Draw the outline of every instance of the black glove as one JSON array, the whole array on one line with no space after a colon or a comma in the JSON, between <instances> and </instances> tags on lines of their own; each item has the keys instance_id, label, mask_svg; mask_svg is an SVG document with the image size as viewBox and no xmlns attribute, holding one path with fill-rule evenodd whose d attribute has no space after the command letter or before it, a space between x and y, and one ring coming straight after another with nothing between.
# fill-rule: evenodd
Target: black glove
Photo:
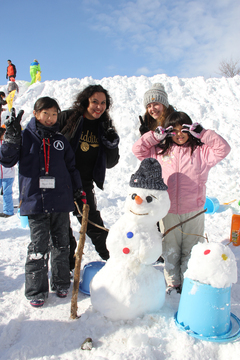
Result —
<instances>
[{"instance_id":1,"label":"black glove","mask_svg":"<svg viewBox=\"0 0 240 360\"><path fill-rule=\"evenodd\" d=\"M118 139L118 135L114 129L112 125L112 120L109 121L109 126L107 130L105 132L103 136L105 139L106 140L112 142L110 143L114 142L114 140Z\"/></svg>"},{"instance_id":2,"label":"black glove","mask_svg":"<svg viewBox=\"0 0 240 360\"><path fill-rule=\"evenodd\" d=\"M147 123L147 118L145 114L144 119L144 121L142 117L143 116L139 116L139 119L141 124L139 128L139 129L141 136L147 132L149 131L149 129Z\"/></svg>"},{"instance_id":3,"label":"black glove","mask_svg":"<svg viewBox=\"0 0 240 360\"><path fill-rule=\"evenodd\" d=\"M15 108L12 108L11 111L11 115L10 120L8 116L7 119L6 123L5 121L6 131L4 141L7 142L15 144L20 144L21 142L21 127L20 123L24 112L23 110L20 110L17 116L17 118L15 114Z\"/></svg>"},{"instance_id":4,"label":"black glove","mask_svg":"<svg viewBox=\"0 0 240 360\"><path fill-rule=\"evenodd\" d=\"M106 140L110 141L112 143L116 138L117 140L118 136L114 129L112 128L108 128L107 131L106 130L104 137L105 135Z\"/></svg>"},{"instance_id":5,"label":"black glove","mask_svg":"<svg viewBox=\"0 0 240 360\"><path fill-rule=\"evenodd\" d=\"M112 120L110 120L109 128L105 131L101 138L102 139L102 143L108 148L114 148L118 146L120 140L118 135L112 126Z\"/></svg>"},{"instance_id":6,"label":"black glove","mask_svg":"<svg viewBox=\"0 0 240 360\"><path fill-rule=\"evenodd\" d=\"M82 213L83 205L88 203L87 202L86 194L83 190L79 189L74 193L74 202L77 202L79 208ZM80 215L77 208L76 207L73 213L73 215L77 215L76 216Z\"/></svg>"}]
</instances>

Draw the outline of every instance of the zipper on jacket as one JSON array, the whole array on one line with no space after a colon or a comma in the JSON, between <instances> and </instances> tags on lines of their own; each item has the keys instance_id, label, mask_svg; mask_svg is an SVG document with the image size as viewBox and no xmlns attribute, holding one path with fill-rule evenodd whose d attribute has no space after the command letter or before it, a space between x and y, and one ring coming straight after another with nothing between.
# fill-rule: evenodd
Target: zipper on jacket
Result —
<instances>
[{"instance_id":1,"label":"zipper on jacket","mask_svg":"<svg viewBox=\"0 0 240 360\"><path fill-rule=\"evenodd\" d=\"M179 211L179 206L178 202L179 202L178 194L179 190L178 191L179 175L179 163L180 155L181 147L176 148L178 149L178 150L177 154L178 152L177 167L177 175L178 173L177 178L176 194L176 198L177 210L176 212L178 215Z\"/></svg>"}]
</instances>

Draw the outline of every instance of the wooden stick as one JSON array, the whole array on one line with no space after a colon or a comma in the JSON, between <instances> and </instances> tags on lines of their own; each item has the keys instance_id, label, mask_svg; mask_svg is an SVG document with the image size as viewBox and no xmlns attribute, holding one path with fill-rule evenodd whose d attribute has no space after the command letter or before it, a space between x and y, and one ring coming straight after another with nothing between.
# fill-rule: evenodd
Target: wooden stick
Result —
<instances>
[{"instance_id":1,"label":"wooden stick","mask_svg":"<svg viewBox=\"0 0 240 360\"><path fill-rule=\"evenodd\" d=\"M81 228L79 234L80 232L79 242L76 253L75 254L75 262L74 279L72 295L71 304L71 316L69 316L73 319L79 318L77 315L77 301L79 288L80 274L81 261L85 242L85 236L87 228L88 221L89 205L84 203L83 208L83 212Z\"/></svg>"},{"instance_id":2,"label":"wooden stick","mask_svg":"<svg viewBox=\"0 0 240 360\"><path fill-rule=\"evenodd\" d=\"M166 231L163 235L163 237L167 235L170 231L183 224L189 221L190 220L191 220L204 213L208 210L206 209L200 212L188 219L184 221L177 224Z\"/></svg>"},{"instance_id":3,"label":"wooden stick","mask_svg":"<svg viewBox=\"0 0 240 360\"><path fill-rule=\"evenodd\" d=\"M107 232L109 232L109 229L106 228L95 223L88 219L87 221L91 224L94 225L94 226L106 231ZM80 210L78 205L76 201L74 202L77 208L79 214L82 216L82 212Z\"/></svg>"}]
</instances>

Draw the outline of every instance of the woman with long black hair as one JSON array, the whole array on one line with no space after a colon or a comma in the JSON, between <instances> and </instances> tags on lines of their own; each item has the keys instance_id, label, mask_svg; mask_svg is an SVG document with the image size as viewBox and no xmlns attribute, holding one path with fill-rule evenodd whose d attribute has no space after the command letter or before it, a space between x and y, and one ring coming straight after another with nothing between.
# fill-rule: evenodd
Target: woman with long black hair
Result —
<instances>
[{"instance_id":1,"label":"woman with long black hair","mask_svg":"<svg viewBox=\"0 0 240 360\"><path fill-rule=\"evenodd\" d=\"M94 183L103 190L106 168L112 168L118 163L119 157L119 151L118 147L119 141L119 137L114 127L109 114L109 110L112 102L111 98L107 91L100 85L90 85L78 94L73 106L68 110L60 113L58 119L60 126L60 130L70 143L75 153L76 167L80 174L83 186L81 194L76 194L75 198L81 206L85 196L90 209L89 214L89 220L98 225L104 227L103 221L97 207L94 191ZM106 246L107 231L88 223L87 233L100 256L104 260L109 259L109 253ZM76 245L75 240L71 236L70 265L71 270L74 266L74 261L73 256ZM82 218L78 216L79 223L81 223ZM73 212L76 216L77 211Z\"/></svg>"}]
</instances>

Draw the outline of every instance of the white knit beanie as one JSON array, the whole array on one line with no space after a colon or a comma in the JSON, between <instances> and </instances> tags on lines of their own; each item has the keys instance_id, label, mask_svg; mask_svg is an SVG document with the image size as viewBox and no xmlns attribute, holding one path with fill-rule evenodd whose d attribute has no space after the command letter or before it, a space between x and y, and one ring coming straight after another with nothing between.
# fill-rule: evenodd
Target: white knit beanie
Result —
<instances>
[{"instance_id":1,"label":"white knit beanie","mask_svg":"<svg viewBox=\"0 0 240 360\"><path fill-rule=\"evenodd\" d=\"M147 105L153 102L158 102L164 105L168 108L169 106L168 100L168 96L166 92L165 91L164 85L160 83L157 83L153 84L152 88L147 91L144 95L144 105L146 109Z\"/></svg>"}]
</instances>

